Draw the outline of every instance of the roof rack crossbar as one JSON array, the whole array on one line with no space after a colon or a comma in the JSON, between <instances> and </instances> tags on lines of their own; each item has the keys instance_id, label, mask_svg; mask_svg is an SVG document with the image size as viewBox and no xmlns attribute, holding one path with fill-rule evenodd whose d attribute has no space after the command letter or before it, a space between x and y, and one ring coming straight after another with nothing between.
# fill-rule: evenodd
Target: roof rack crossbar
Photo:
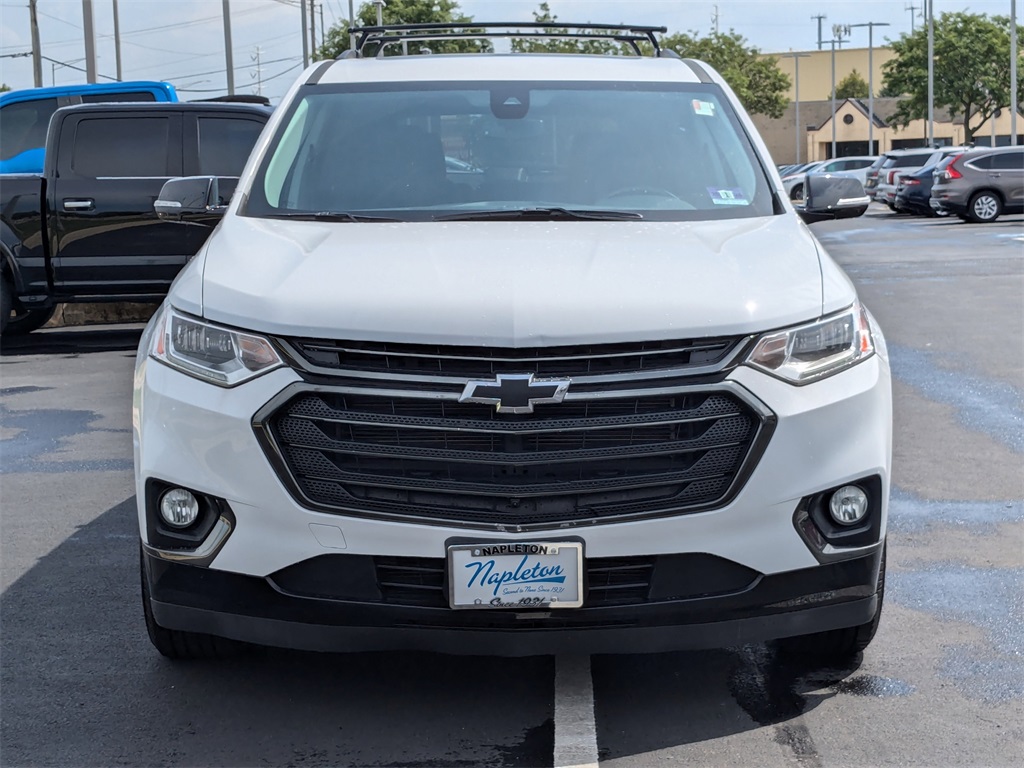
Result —
<instances>
[{"instance_id":1,"label":"roof rack crossbar","mask_svg":"<svg viewBox=\"0 0 1024 768\"><path fill-rule=\"evenodd\" d=\"M393 38L411 40L427 38L416 33L445 31L465 36L456 39L499 37L516 37L589 38L619 40L620 36L639 54L638 42L645 41L651 43L655 57L659 55L661 50L656 34L667 34L667 27L634 25L587 23L572 24L561 22L488 22L468 21L464 23L439 23L401 24L377 26L353 27L350 32L359 36L355 49L360 52L369 43L382 43L381 38ZM510 33L490 33L491 29L530 30L544 30L548 31L517 35ZM594 34L585 30L604 30L604 35Z\"/></svg>"},{"instance_id":2,"label":"roof rack crossbar","mask_svg":"<svg viewBox=\"0 0 1024 768\"><path fill-rule=\"evenodd\" d=\"M461 33L402 35L384 35L372 37L367 44L379 44L376 54L378 58L383 56L385 48L403 42L408 43L447 40L465 40L485 38L540 38L553 40L568 39L605 40L629 44L634 53L639 56L643 55L638 43L650 41L648 37L643 35L601 34L573 35L569 34L557 35L540 32L506 32L481 34L468 32Z\"/></svg>"}]
</instances>

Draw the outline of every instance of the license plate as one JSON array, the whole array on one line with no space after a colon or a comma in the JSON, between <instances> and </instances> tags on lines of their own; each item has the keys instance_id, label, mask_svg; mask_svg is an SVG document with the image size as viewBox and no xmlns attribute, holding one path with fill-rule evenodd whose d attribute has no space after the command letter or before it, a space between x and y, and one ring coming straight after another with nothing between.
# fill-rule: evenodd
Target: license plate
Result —
<instances>
[{"instance_id":1,"label":"license plate","mask_svg":"<svg viewBox=\"0 0 1024 768\"><path fill-rule=\"evenodd\" d=\"M451 608L460 609L574 608L582 605L582 590L583 545L579 542L503 542L485 544L453 545L448 547L449 600Z\"/></svg>"}]
</instances>

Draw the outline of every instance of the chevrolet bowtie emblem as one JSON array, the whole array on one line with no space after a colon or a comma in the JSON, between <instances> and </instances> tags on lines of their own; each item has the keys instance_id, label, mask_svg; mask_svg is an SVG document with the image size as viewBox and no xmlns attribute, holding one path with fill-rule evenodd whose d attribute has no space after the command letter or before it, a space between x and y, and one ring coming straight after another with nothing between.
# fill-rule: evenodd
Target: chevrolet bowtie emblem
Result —
<instances>
[{"instance_id":1,"label":"chevrolet bowtie emblem","mask_svg":"<svg viewBox=\"0 0 1024 768\"><path fill-rule=\"evenodd\" d=\"M495 405L498 412L516 414L533 412L535 403L558 403L562 401L570 385L570 379L547 379L535 380L533 374L498 374L495 380L469 380L458 401L491 404Z\"/></svg>"}]
</instances>

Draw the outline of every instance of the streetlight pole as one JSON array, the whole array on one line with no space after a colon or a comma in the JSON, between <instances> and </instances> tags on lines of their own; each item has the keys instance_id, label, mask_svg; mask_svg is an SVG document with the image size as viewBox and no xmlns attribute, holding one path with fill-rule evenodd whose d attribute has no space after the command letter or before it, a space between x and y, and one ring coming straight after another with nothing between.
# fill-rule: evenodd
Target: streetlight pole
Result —
<instances>
[{"instance_id":1,"label":"streetlight pole","mask_svg":"<svg viewBox=\"0 0 1024 768\"><path fill-rule=\"evenodd\" d=\"M874 120L873 103L874 96L873 77L873 26L889 26L889 23L871 22L866 23L849 25L851 28L860 27L867 27L869 30L869 95L868 99L869 105L869 155L874 155L873 124Z\"/></svg>"},{"instance_id":2,"label":"streetlight pole","mask_svg":"<svg viewBox=\"0 0 1024 768\"><path fill-rule=\"evenodd\" d=\"M119 23L118 0L112 0L115 53L116 79L122 82L122 67Z\"/></svg>"},{"instance_id":3,"label":"streetlight pole","mask_svg":"<svg viewBox=\"0 0 1024 768\"><path fill-rule=\"evenodd\" d=\"M86 62L86 78L88 83L97 83L97 78L95 44L94 23L92 0L83 0L83 26Z\"/></svg>"},{"instance_id":4,"label":"streetlight pole","mask_svg":"<svg viewBox=\"0 0 1024 768\"><path fill-rule=\"evenodd\" d=\"M1011 94L1011 124L1010 128L1011 132L1010 145L1017 146L1017 118L1018 104L1017 69L1017 27L1016 4L1015 0L1011 0L1011 60L1010 64Z\"/></svg>"},{"instance_id":5,"label":"streetlight pole","mask_svg":"<svg viewBox=\"0 0 1024 768\"><path fill-rule=\"evenodd\" d=\"M228 94L232 96L235 92L234 83L234 76L233 57L231 33L229 0L223 0L223 22L225 42L226 72Z\"/></svg>"},{"instance_id":6,"label":"streetlight pole","mask_svg":"<svg viewBox=\"0 0 1024 768\"><path fill-rule=\"evenodd\" d=\"M794 79L795 91L794 95L795 105L795 131L796 155L795 160L796 164L801 164L801 158L802 128L800 117L799 76L799 58L810 57L810 54L792 52L790 53L780 54L780 57L791 57L794 61Z\"/></svg>"},{"instance_id":7,"label":"streetlight pole","mask_svg":"<svg viewBox=\"0 0 1024 768\"><path fill-rule=\"evenodd\" d=\"M928 118L927 134L929 147L934 147L934 29L933 0L926 0L927 16L927 55L928 59L927 76Z\"/></svg>"}]
</instances>

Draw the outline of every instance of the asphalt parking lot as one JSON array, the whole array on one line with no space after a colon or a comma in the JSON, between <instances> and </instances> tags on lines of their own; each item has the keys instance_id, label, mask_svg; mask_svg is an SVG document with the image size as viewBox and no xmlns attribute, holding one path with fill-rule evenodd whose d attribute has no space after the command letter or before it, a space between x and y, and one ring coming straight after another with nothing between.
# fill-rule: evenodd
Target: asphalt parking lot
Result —
<instances>
[{"instance_id":1,"label":"asphalt parking lot","mask_svg":"<svg viewBox=\"0 0 1024 768\"><path fill-rule=\"evenodd\" d=\"M847 271L886 332L893 369L895 405L894 488L890 514L888 593L879 634L862 659L848 668L814 669L782 658L767 644L677 654L507 659L409 654L317 654L264 650L223 663L172 663L156 654L146 638L139 598L131 434L131 370L141 325L54 329L4 343L0 364L0 669L0 761L3 765L432 766L870 765L1012 765L1024 751L1024 219L1008 216L986 226L936 219L906 219L876 207L863 218L815 225L814 232Z\"/></svg>"}]
</instances>

